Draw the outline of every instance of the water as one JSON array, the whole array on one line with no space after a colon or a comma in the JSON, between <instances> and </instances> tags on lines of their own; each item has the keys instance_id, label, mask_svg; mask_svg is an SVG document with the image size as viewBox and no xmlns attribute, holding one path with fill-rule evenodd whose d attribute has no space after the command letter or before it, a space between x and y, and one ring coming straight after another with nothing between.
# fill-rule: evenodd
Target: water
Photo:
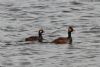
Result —
<instances>
[{"instance_id":1,"label":"water","mask_svg":"<svg viewBox=\"0 0 100 67\"><path fill-rule=\"evenodd\" d=\"M100 37L100 11L100 1L98 0L54 0L56 1L52 0L0 0L0 67L100 67ZM26 37L34 35L37 35L37 31L42 27L45 31L44 35L45 41L47 41L49 42L53 40L58 37L63 36L67 36L67 31L66 31L69 25L73 25L75 30L76 31L72 33L73 40L73 44L71 47L69 44L59 45L47 43L46 45L46 43L40 44L42 43L29 44L24 42L20 42L20 41L25 39Z\"/></svg>"}]
</instances>

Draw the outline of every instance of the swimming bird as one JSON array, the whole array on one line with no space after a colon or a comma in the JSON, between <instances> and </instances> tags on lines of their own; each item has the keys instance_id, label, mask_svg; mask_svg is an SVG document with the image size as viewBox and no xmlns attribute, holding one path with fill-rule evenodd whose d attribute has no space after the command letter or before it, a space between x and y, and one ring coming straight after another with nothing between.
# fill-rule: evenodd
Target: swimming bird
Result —
<instances>
[{"instance_id":1,"label":"swimming bird","mask_svg":"<svg viewBox=\"0 0 100 67\"><path fill-rule=\"evenodd\" d=\"M60 44L64 44L69 43L67 44L72 44L72 41L71 32L75 31L74 30L72 26L69 26L68 31L68 37L60 37L52 41L51 43Z\"/></svg>"},{"instance_id":2,"label":"swimming bird","mask_svg":"<svg viewBox=\"0 0 100 67\"><path fill-rule=\"evenodd\" d=\"M43 36L42 35L44 32L43 28L42 30L41 28L38 32L38 36L31 36L27 38L25 38L25 41L35 41L42 42L43 40Z\"/></svg>"}]
</instances>

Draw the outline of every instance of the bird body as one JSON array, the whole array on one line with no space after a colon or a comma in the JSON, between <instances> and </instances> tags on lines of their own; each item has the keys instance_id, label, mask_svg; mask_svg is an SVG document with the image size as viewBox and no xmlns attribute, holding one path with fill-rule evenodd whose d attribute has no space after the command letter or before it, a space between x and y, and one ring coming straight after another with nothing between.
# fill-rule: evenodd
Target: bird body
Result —
<instances>
[{"instance_id":1,"label":"bird body","mask_svg":"<svg viewBox=\"0 0 100 67\"><path fill-rule=\"evenodd\" d=\"M69 40L65 37L60 37L51 42L57 44L62 44L67 43L67 40Z\"/></svg>"},{"instance_id":2,"label":"bird body","mask_svg":"<svg viewBox=\"0 0 100 67\"><path fill-rule=\"evenodd\" d=\"M69 44L72 44L72 40L71 33L72 32L74 31L72 27L70 26L69 25L68 32L68 37L60 37L52 41L51 43L60 44L67 44L65 43Z\"/></svg>"},{"instance_id":3,"label":"bird body","mask_svg":"<svg viewBox=\"0 0 100 67\"><path fill-rule=\"evenodd\" d=\"M39 30L38 32L38 36L31 36L27 38L25 38L25 41L37 41L42 42L43 41L43 37L42 34L44 31L43 30Z\"/></svg>"},{"instance_id":4,"label":"bird body","mask_svg":"<svg viewBox=\"0 0 100 67\"><path fill-rule=\"evenodd\" d=\"M39 37L37 36L33 36L26 38L25 41L37 41Z\"/></svg>"}]
</instances>

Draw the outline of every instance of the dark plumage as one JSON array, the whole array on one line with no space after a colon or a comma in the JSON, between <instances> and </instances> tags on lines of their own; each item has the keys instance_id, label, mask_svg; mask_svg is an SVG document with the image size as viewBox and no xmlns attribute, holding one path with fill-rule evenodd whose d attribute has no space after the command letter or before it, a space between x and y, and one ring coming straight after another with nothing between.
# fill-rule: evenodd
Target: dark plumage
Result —
<instances>
[{"instance_id":1,"label":"dark plumage","mask_svg":"<svg viewBox=\"0 0 100 67\"><path fill-rule=\"evenodd\" d=\"M43 40L43 36L42 35L44 31L42 29L38 31L38 36L31 36L27 38L25 38L25 41L37 41L42 42Z\"/></svg>"},{"instance_id":2,"label":"dark plumage","mask_svg":"<svg viewBox=\"0 0 100 67\"><path fill-rule=\"evenodd\" d=\"M74 30L72 26L69 26L68 31L68 37L60 37L52 41L52 43L59 44L64 44L69 43L67 44L72 44L72 41L71 32L75 31Z\"/></svg>"}]
</instances>

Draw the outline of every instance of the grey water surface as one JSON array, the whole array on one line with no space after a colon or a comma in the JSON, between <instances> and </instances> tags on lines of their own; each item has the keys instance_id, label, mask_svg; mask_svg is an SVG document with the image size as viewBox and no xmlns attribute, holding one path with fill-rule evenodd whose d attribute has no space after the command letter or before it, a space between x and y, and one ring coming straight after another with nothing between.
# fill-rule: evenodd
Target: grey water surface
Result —
<instances>
[{"instance_id":1,"label":"grey water surface","mask_svg":"<svg viewBox=\"0 0 100 67\"><path fill-rule=\"evenodd\" d=\"M100 67L100 0L0 0L0 67ZM69 25L72 25L73 26L75 30L72 34L73 40L73 44L72 46L68 44L59 45L48 43L29 43L31 44L24 42L24 40L25 38L33 35L37 35L38 30L42 27L45 31L44 35L42 36L46 39L43 41L50 42L56 38L62 36L67 37L67 29Z\"/></svg>"}]
</instances>

